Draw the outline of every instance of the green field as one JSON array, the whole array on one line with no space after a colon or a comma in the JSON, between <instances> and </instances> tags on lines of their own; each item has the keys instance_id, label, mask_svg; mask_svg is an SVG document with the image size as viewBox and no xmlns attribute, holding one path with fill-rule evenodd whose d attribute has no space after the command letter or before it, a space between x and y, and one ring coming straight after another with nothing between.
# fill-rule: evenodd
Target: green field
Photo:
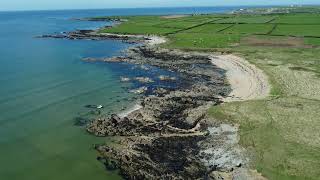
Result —
<instances>
[{"instance_id":1,"label":"green field","mask_svg":"<svg viewBox=\"0 0 320 180\"><path fill-rule=\"evenodd\" d=\"M234 15L230 14L206 15L195 15L176 18L166 18L159 16L150 16L116 17L122 19L128 19L128 22L125 22L110 29L103 29L99 32L126 34L142 34L169 35L173 38L169 47L176 48L194 48L199 49L199 45L203 49L207 44L209 48L218 47L225 47L234 46L235 43L238 43L241 38L252 35L260 35L281 36L285 37L287 36L306 37L305 44L314 45L319 45L319 41L316 37L320 37L320 14L307 14L299 14L255 15ZM235 34L224 38L219 34ZM183 45L182 37L188 37ZM193 33L194 35L187 35L184 33ZM199 33L202 35L196 35L194 33ZM215 42L210 42L213 40L218 40ZM313 40L309 38L314 37Z\"/></svg>"},{"instance_id":2,"label":"green field","mask_svg":"<svg viewBox=\"0 0 320 180\"><path fill-rule=\"evenodd\" d=\"M270 179L281 180L299 180L304 179L317 180L320 175L320 112L318 109L320 108L320 62L317 58L320 54L319 48L309 49L300 48L244 47L239 47L233 50L233 52L242 56L263 70L268 76L273 88L271 97L264 100L241 102L226 103L220 106L215 106L210 109L209 114L217 120L240 124L240 130L241 144L249 150L254 152L255 166L263 175Z\"/></svg>"},{"instance_id":3,"label":"green field","mask_svg":"<svg viewBox=\"0 0 320 180\"><path fill-rule=\"evenodd\" d=\"M176 28L162 28L146 26L141 26L131 25L127 24L129 25L125 25L113 28L114 29L108 29L100 31L102 33L108 33L125 34L139 34L144 33L142 34L157 35L161 35L173 32L177 30Z\"/></svg>"},{"instance_id":4,"label":"green field","mask_svg":"<svg viewBox=\"0 0 320 180\"><path fill-rule=\"evenodd\" d=\"M179 33L168 36L170 39L169 43L164 45L166 47L174 48L179 47L179 48L188 49L191 47L194 49L201 49L218 48L222 48L239 42L240 38L238 35L234 35L230 34L231 35L218 34L198 33Z\"/></svg>"},{"instance_id":5,"label":"green field","mask_svg":"<svg viewBox=\"0 0 320 180\"><path fill-rule=\"evenodd\" d=\"M257 34L266 34L271 31L274 26L273 24L238 24L230 28L223 31L223 33L241 34L248 34L252 35Z\"/></svg>"},{"instance_id":6,"label":"green field","mask_svg":"<svg viewBox=\"0 0 320 180\"><path fill-rule=\"evenodd\" d=\"M317 180L320 176L320 95L320 14L313 13L257 15L234 15L230 14L210 15L200 15L171 19L165 19L159 16L144 16L128 17L129 21L110 29L104 29L100 32L106 32L132 34L153 34L165 36L169 41L160 46L191 51L192 50L211 52L223 52L233 53L244 58L261 69L268 75L269 81L272 86L272 94L266 99L253 101L226 103L222 105L213 107L209 110L209 115L217 121L235 123L240 124L240 142L253 156L252 167L257 169L264 176L272 180L297 180L304 179ZM300 12L295 8L293 12ZM259 12L267 12L260 9Z\"/></svg>"},{"instance_id":7,"label":"green field","mask_svg":"<svg viewBox=\"0 0 320 180\"><path fill-rule=\"evenodd\" d=\"M306 44L311 45L320 46L320 38L306 38L304 39L305 43Z\"/></svg>"},{"instance_id":8,"label":"green field","mask_svg":"<svg viewBox=\"0 0 320 180\"><path fill-rule=\"evenodd\" d=\"M219 20L214 23L243 23L247 24L266 23L274 19L274 17L272 16L248 16L244 15L242 16L238 16L227 18L220 20Z\"/></svg>"},{"instance_id":9,"label":"green field","mask_svg":"<svg viewBox=\"0 0 320 180\"><path fill-rule=\"evenodd\" d=\"M161 24L156 25L157 27L170 28L174 28L181 29L188 28L194 26L195 26L201 23L202 22L193 22L185 21L187 22L183 21L178 21L176 22L168 22Z\"/></svg>"},{"instance_id":10,"label":"green field","mask_svg":"<svg viewBox=\"0 0 320 180\"><path fill-rule=\"evenodd\" d=\"M205 25L197 27L184 31L184 32L188 33L186 32L195 33L209 33L207 34L217 33L217 32L222 30L232 25L233 24L205 24Z\"/></svg>"},{"instance_id":11,"label":"green field","mask_svg":"<svg viewBox=\"0 0 320 180\"><path fill-rule=\"evenodd\" d=\"M320 37L320 25L278 25L274 31L271 33L274 35L285 35L302 36L313 36Z\"/></svg>"},{"instance_id":12,"label":"green field","mask_svg":"<svg viewBox=\"0 0 320 180\"><path fill-rule=\"evenodd\" d=\"M318 14L296 14L294 15L284 15L277 18L274 22L274 23L283 24L320 24L320 15Z\"/></svg>"},{"instance_id":13,"label":"green field","mask_svg":"<svg viewBox=\"0 0 320 180\"><path fill-rule=\"evenodd\" d=\"M179 20L187 22L197 22L212 21L216 21L221 19L230 17L230 15L195 15L191 16L188 16L181 18L176 19Z\"/></svg>"}]
</instances>

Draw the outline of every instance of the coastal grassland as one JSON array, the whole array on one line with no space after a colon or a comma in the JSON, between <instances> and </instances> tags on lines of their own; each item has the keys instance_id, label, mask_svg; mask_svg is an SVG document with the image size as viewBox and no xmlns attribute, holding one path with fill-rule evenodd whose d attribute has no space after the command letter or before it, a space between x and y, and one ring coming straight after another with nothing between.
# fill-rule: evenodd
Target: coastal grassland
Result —
<instances>
[{"instance_id":1,"label":"coastal grassland","mask_svg":"<svg viewBox=\"0 0 320 180\"><path fill-rule=\"evenodd\" d=\"M203 15L199 16L195 15L196 16L187 16L179 18L166 18L159 16L147 16L117 17L113 17L119 19L127 19L127 22L123 22L119 25L117 25L112 28L101 29L99 33L105 33L128 34L143 34L164 35L172 33L181 30L194 27L204 23L214 22L214 21L227 17L216 15Z\"/></svg>"},{"instance_id":2,"label":"coastal grassland","mask_svg":"<svg viewBox=\"0 0 320 180\"><path fill-rule=\"evenodd\" d=\"M319 112L320 105L320 61L316 58L320 56L319 48L312 49L278 48L260 47L256 48L252 47L240 47L233 50L261 69L268 75L270 82L273 87L271 97L263 100L240 102L226 103L220 106L211 107L208 114L218 120L240 124L240 130L241 144L254 154L254 165L262 174L270 179L317 179L320 175L319 169L320 165L320 110Z\"/></svg>"},{"instance_id":3,"label":"coastal grassland","mask_svg":"<svg viewBox=\"0 0 320 180\"><path fill-rule=\"evenodd\" d=\"M282 16L281 16L274 21L274 23L281 24L320 24L320 14L292 14L294 15L288 14L290 15Z\"/></svg>"},{"instance_id":4,"label":"coastal grassland","mask_svg":"<svg viewBox=\"0 0 320 180\"><path fill-rule=\"evenodd\" d=\"M266 23L271 21L275 18L272 16L266 15L256 16L258 15L251 16L253 15L244 15L240 16L235 16L216 21L215 23L235 23L239 24L246 23L251 24L262 23Z\"/></svg>"},{"instance_id":5,"label":"coastal grassland","mask_svg":"<svg viewBox=\"0 0 320 180\"><path fill-rule=\"evenodd\" d=\"M100 30L100 33L106 33L125 34L132 34L136 35L140 34L159 35L165 35L165 34L174 32L178 29L174 28L168 28L158 27L146 25L137 25L132 23L129 23L125 24L120 25L122 26L117 26L110 29L108 29Z\"/></svg>"},{"instance_id":6,"label":"coastal grassland","mask_svg":"<svg viewBox=\"0 0 320 180\"><path fill-rule=\"evenodd\" d=\"M235 45L239 42L240 38L238 35L228 34L227 35L221 34L200 33L176 33L178 34L169 35L169 41L165 44L161 46L163 46L169 48L175 48L179 47L181 49L197 49L201 50L202 49L219 48L223 48L229 46L234 43Z\"/></svg>"},{"instance_id":7,"label":"coastal grassland","mask_svg":"<svg viewBox=\"0 0 320 180\"><path fill-rule=\"evenodd\" d=\"M320 46L320 38L304 38L305 44L314 45L316 46Z\"/></svg>"},{"instance_id":8,"label":"coastal grassland","mask_svg":"<svg viewBox=\"0 0 320 180\"><path fill-rule=\"evenodd\" d=\"M274 26L273 24L238 24L234 26L223 31L223 33L241 34L266 34L271 31Z\"/></svg>"},{"instance_id":9,"label":"coastal grassland","mask_svg":"<svg viewBox=\"0 0 320 180\"><path fill-rule=\"evenodd\" d=\"M170 22L174 20L169 20L163 19L157 16L134 16L130 17L116 17L122 19L126 19L129 21L123 22L119 25L116 25L112 28L102 29L101 28L100 33L107 33L126 34L148 34L163 35L177 30L177 28L173 27L159 27L158 25Z\"/></svg>"},{"instance_id":10,"label":"coastal grassland","mask_svg":"<svg viewBox=\"0 0 320 180\"><path fill-rule=\"evenodd\" d=\"M132 23L128 22L114 28L106 29L107 32L141 34L146 32L143 27L153 28L154 34L161 34L167 38L168 42L162 46L169 48L176 48L184 50L192 50L212 52L220 51L233 53L244 58L264 71L268 76L272 89L270 97L266 99L241 102L234 102L212 107L207 113L217 121L235 123L240 125L240 142L253 156L252 166L268 178L278 180L305 179L316 180L320 175L320 73L320 27L318 14L273 14L260 16L242 15L220 15L221 20L216 20L217 16L191 16L167 21L159 17L152 17L152 22L146 19L140 23ZM167 27L160 27L156 25L145 25L148 23L153 24L175 22L179 22L179 26L171 29ZM196 22L199 17L199 24L192 26L188 23L184 27L182 22ZM177 28L179 31L169 31ZM261 33L265 35L255 36Z\"/></svg>"},{"instance_id":11,"label":"coastal grassland","mask_svg":"<svg viewBox=\"0 0 320 180\"><path fill-rule=\"evenodd\" d=\"M167 28L176 28L181 29L191 27L196 25L200 23L199 22L187 21L186 22L182 21L178 21L176 22L166 22L155 26L158 26L156 27Z\"/></svg>"},{"instance_id":12,"label":"coastal grassland","mask_svg":"<svg viewBox=\"0 0 320 180\"><path fill-rule=\"evenodd\" d=\"M231 26L233 26L233 24L204 24L206 25L201 26L186 30L186 31L183 32L185 33L216 33L225 29Z\"/></svg>"},{"instance_id":13,"label":"coastal grassland","mask_svg":"<svg viewBox=\"0 0 320 180\"><path fill-rule=\"evenodd\" d=\"M316 25L278 25L275 29L272 34L275 35L284 35L301 36L313 36L320 37L320 24Z\"/></svg>"}]
</instances>

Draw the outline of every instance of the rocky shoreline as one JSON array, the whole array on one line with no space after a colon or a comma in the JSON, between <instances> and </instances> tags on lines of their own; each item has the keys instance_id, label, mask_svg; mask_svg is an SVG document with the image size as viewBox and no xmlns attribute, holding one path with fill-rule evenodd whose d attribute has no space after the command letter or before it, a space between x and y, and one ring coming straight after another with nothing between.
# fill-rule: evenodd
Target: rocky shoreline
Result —
<instances>
[{"instance_id":1,"label":"rocky shoreline","mask_svg":"<svg viewBox=\"0 0 320 180\"><path fill-rule=\"evenodd\" d=\"M237 129L230 126L223 126L207 116L207 111L210 106L222 103L221 99L230 95L231 89L226 80L225 72L212 64L212 57L198 53L188 53L175 50L163 49L146 43L151 38L143 36L133 36L121 35L99 34L95 31L77 31L61 36L50 35L41 37L44 38L91 39L97 40L112 39L122 40L128 42L144 42L144 45L139 46L128 49L124 56L108 58L85 58L84 61L93 62L100 61L108 63L123 62L142 65L150 65L176 72L182 75L186 85L182 88L172 89L158 88L150 95L145 95L141 101L141 108L134 111L123 117L114 114L110 117L100 118L87 125L87 132L102 137L115 137L116 141L110 144L95 145L95 149L101 154L98 158L108 169L119 169L122 176L126 179L216 179L228 177L233 177L232 173L237 169L241 169L246 162L242 149L238 145ZM223 138L226 141L218 141Z\"/></svg>"},{"instance_id":2,"label":"rocky shoreline","mask_svg":"<svg viewBox=\"0 0 320 180\"><path fill-rule=\"evenodd\" d=\"M95 147L101 154L100 160L102 159L107 168L119 168L126 179L212 179L226 177L218 172L230 173L244 165L246 161L238 144L236 131L231 127L222 129L220 133L216 132L210 132L209 127L218 129L221 125L208 117L207 112L210 106L221 104L221 98L228 96L231 90L225 80L224 71L212 65L210 56L194 53L188 53L149 46L140 46L128 49L125 56L101 59L91 59L88 61L121 62L140 64L147 64L183 74L190 86L175 90L163 89L161 93L156 93L143 99L141 105L141 109L137 110L122 118L115 115L109 118L97 120L88 125L87 132L100 136L110 136L121 137L119 141L112 145L99 145ZM231 140L227 141L230 134L234 136ZM218 141L226 138L225 142Z\"/></svg>"},{"instance_id":3,"label":"rocky shoreline","mask_svg":"<svg viewBox=\"0 0 320 180\"><path fill-rule=\"evenodd\" d=\"M123 35L122 35L107 33L99 33L99 29L95 30L80 30L69 32L59 32L61 33L47 34L34 37L37 38L48 38L61 39L80 40L84 39L85 40L117 40L122 41L126 43L136 44L137 43L144 43L145 41L152 40L148 37L144 36Z\"/></svg>"}]
</instances>

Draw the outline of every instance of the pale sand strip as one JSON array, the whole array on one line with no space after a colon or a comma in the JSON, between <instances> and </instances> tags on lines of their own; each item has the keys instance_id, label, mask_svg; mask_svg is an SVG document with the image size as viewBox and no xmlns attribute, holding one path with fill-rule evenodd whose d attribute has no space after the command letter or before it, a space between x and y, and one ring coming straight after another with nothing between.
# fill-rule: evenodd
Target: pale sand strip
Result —
<instances>
[{"instance_id":1,"label":"pale sand strip","mask_svg":"<svg viewBox=\"0 0 320 180\"><path fill-rule=\"evenodd\" d=\"M106 33L98 33L101 35L109 36L113 36L121 38L121 37L136 38L147 39L149 40L145 40L145 44L151 46L155 46L166 42L167 41L166 38L163 37L150 35L151 36L143 35L126 35L122 34Z\"/></svg>"},{"instance_id":2,"label":"pale sand strip","mask_svg":"<svg viewBox=\"0 0 320 180\"><path fill-rule=\"evenodd\" d=\"M226 75L232 89L232 91L229 97L224 98L224 102L239 101L251 100L258 99L262 99L268 96L270 92L270 86L268 82L267 76L259 69L245 60L241 58L234 55L219 55L217 56L211 56L212 62L213 64L222 69L226 70Z\"/></svg>"}]
</instances>

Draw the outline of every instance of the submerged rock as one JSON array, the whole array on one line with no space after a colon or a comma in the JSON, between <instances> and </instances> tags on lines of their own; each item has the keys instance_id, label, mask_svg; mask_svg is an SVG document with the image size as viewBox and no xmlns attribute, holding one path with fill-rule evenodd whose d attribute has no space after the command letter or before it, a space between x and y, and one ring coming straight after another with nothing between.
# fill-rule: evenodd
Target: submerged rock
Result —
<instances>
[{"instance_id":1,"label":"submerged rock","mask_svg":"<svg viewBox=\"0 0 320 180\"><path fill-rule=\"evenodd\" d=\"M159 78L161 81L175 81L176 79L176 77L172 77L168 76L160 75Z\"/></svg>"},{"instance_id":2,"label":"submerged rock","mask_svg":"<svg viewBox=\"0 0 320 180\"><path fill-rule=\"evenodd\" d=\"M136 94L141 94L145 93L148 89L147 87L140 87L140 88L132 90L129 91L133 93Z\"/></svg>"},{"instance_id":3,"label":"submerged rock","mask_svg":"<svg viewBox=\"0 0 320 180\"><path fill-rule=\"evenodd\" d=\"M120 81L123 82L129 82L131 79L127 77L120 77Z\"/></svg>"},{"instance_id":4,"label":"submerged rock","mask_svg":"<svg viewBox=\"0 0 320 180\"><path fill-rule=\"evenodd\" d=\"M151 78L147 77L138 77L134 78L135 80L141 83L150 83L154 82Z\"/></svg>"}]
</instances>

